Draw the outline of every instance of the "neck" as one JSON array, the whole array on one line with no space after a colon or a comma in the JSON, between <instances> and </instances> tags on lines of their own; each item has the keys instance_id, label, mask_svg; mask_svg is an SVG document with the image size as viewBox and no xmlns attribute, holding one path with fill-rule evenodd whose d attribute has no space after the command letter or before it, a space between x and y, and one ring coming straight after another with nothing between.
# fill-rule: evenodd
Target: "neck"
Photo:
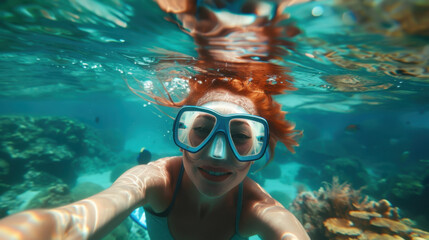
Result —
<instances>
[{"instance_id":1,"label":"neck","mask_svg":"<svg viewBox=\"0 0 429 240\"><path fill-rule=\"evenodd\" d=\"M200 217L203 218L205 215L214 211L219 211L220 208L224 209L226 207L230 205L235 207L237 193L238 191L238 186L234 188L230 191L223 195L215 197L207 196L201 193L196 187L186 174L184 174L182 184L184 184L183 191L184 196L191 206L198 212Z\"/></svg>"}]
</instances>

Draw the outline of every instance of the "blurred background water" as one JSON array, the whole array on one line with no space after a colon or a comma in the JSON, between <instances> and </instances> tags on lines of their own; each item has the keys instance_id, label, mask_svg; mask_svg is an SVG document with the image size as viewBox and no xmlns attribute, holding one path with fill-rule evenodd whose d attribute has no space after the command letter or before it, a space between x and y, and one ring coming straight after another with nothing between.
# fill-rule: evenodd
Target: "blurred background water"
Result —
<instances>
[{"instance_id":1,"label":"blurred background water","mask_svg":"<svg viewBox=\"0 0 429 240\"><path fill-rule=\"evenodd\" d=\"M169 91L179 95L187 92L186 81L177 76L192 72L192 64L199 56L197 43L171 15L162 11L156 2L149 0L80 0L38 1L12 0L0 2L0 129L1 133L0 168L1 217L31 207L50 207L84 197L73 190L82 182L95 182L105 189L123 169L137 164L136 159L142 146L151 151L153 161L161 157L181 154L171 139L172 120L164 112L173 116L177 110L162 108L162 113L158 108L135 95L128 88L125 80L137 79L136 84L143 89L164 84ZM271 63L288 69L297 90L275 97L288 113L287 118L296 123L296 128L305 131L296 154L290 154L284 146L278 146L274 163L254 176L269 192L287 207L299 192L319 189L324 181L331 182L334 176L338 176L340 182L347 182L357 189L366 186L363 192L375 199L385 198L400 209L402 214L416 221L419 227L428 229L429 169L429 64L429 3L425 1L339 1L311 1L298 4L292 1L282 11L289 17L283 21L284 26L294 26L300 32L282 40L289 42L290 46L277 45L281 51L280 58L271 59ZM132 236L127 225L121 234ZM44 201L34 203L33 196Z\"/></svg>"}]
</instances>

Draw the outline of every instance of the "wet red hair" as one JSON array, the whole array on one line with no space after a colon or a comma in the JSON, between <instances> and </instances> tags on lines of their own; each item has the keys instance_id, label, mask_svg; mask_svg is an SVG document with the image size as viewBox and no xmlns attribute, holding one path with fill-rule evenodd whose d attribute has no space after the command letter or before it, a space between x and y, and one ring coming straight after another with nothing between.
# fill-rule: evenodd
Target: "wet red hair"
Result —
<instances>
[{"instance_id":1,"label":"wet red hair","mask_svg":"<svg viewBox=\"0 0 429 240\"><path fill-rule=\"evenodd\" d=\"M207 72L195 75L187 81L190 89L189 94L181 101L175 102L166 90L166 97L161 97L147 92L134 89L128 85L133 92L144 99L162 106L175 107L181 107L185 105L195 105L207 92L217 90L226 90L232 93L240 96L244 96L251 100L254 104L258 115L266 119L270 128L270 139L269 143L270 159L269 163L273 159L275 147L278 141L284 144L288 150L294 153L294 146L298 146L297 138L301 136L302 132L294 129L295 125L285 119L286 112L281 110L281 105L273 99L273 95L284 94L286 91L295 90L291 82L291 76L284 74L274 74L285 69L275 65L270 65L268 69L266 63L260 66L251 64L238 64L235 67L227 66L236 70L227 75L229 77L219 77L219 74ZM148 97L154 100L147 99ZM246 76L252 76L252 78Z\"/></svg>"}]
</instances>

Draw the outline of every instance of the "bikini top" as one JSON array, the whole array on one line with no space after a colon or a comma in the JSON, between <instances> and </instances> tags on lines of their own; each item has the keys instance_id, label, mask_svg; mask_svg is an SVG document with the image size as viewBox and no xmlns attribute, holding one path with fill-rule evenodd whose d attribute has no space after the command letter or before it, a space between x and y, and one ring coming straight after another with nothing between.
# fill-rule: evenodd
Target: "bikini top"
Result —
<instances>
[{"instance_id":1,"label":"bikini top","mask_svg":"<svg viewBox=\"0 0 429 240\"><path fill-rule=\"evenodd\" d=\"M172 236L168 227L168 216L173 206L178 192L180 188L184 170L183 164L182 164L176 186L174 191L172 200L170 204L166 210L160 213L154 213L148 210L145 211L146 215L146 219L148 232L151 239L174 240ZM235 233L231 239L232 240L247 240L248 238L243 237L239 235L238 231L239 223L242 207L242 200L243 186L240 182L238 197L236 215L236 220Z\"/></svg>"}]
</instances>

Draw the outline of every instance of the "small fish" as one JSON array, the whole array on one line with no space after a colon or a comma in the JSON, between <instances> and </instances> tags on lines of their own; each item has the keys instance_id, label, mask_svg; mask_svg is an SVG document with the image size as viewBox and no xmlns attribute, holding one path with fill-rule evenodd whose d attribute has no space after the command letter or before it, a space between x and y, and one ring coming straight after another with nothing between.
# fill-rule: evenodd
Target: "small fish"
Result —
<instances>
[{"instance_id":1,"label":"small fish","mask_svg":"<svg viewBox=\"0 0 429 240\"><path fill-rule=\"evenodd\" d=\"M140 151L138 156L137 159L138 164L146 164L150 162L151 160L151 152L145 148L143 146Z\"/></svg>"},{"instance_id":2,"label":"small fish","mask_svg":"<svg viewBox=\"0 0 429 240\"><path fill-rule=\"evenodd\" d=\"M344 129L348 132L355 132L359 130L360 129L359 125L355 124L351 124L349 125Z\"/></svg>"},{"instance_id":3,"label":"small fish","mask_svg":"<svg viewBox=\"0 0 429 240\"><path fill-rule=\"evenodd\" d=\"M99 123L100 119L97 115L95 118L95 122L98 123Z\"/></svg>"}]
</instances>

